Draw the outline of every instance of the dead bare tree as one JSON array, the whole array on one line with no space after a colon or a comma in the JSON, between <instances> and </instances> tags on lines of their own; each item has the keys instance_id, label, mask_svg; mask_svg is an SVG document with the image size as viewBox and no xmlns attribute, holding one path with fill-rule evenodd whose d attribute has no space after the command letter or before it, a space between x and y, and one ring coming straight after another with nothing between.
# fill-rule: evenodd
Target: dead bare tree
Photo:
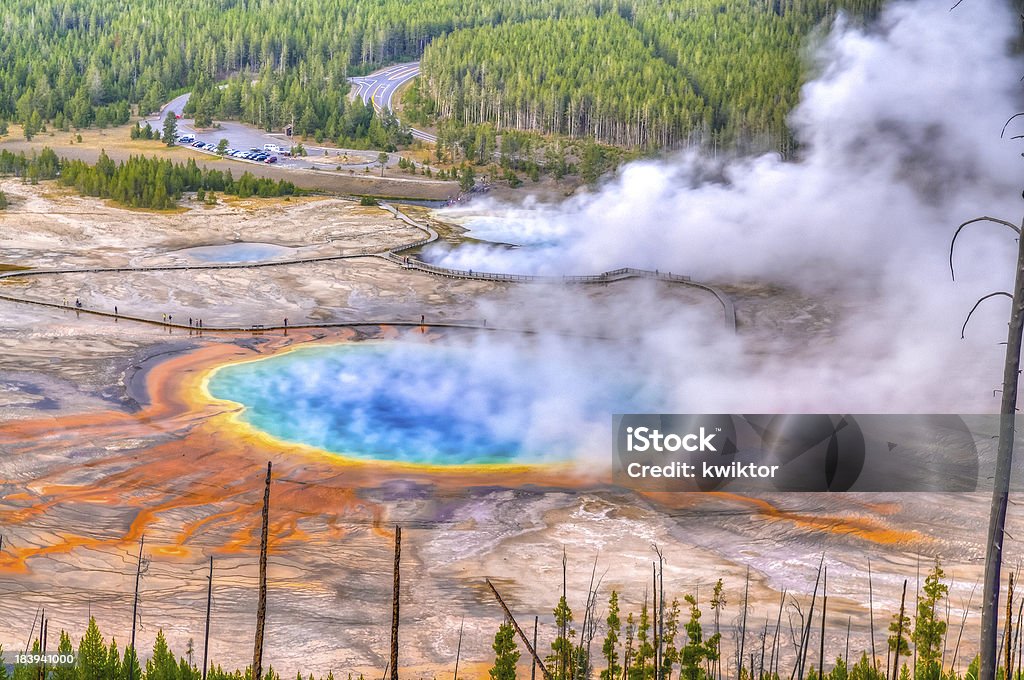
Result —
<instances>
[{"instance_id":1,"label":"dead bare tree","mask_svg":"<svg viewBox=\"0 0 1024 680\"><path fill-rule=\"evenodd\" d=\"M551 680L551 675L537 653L536 646L531 644L497 590L490 580L486 578L486 583L493 593L506 616L513 626L517 634L530 653L535 663L540 669L545 680Z\"/></svg>"},{"instance_id":2,"label":"dead bare tree","mask_svg":"<svg viewBox=\"0 0 1024 680\"><path fill-rule=\"evenodd\" d=\"M790 676L790 680L796 680L799 668L800 658L803 645L803 636L805 625L805 616L799 603L794 596L790 596L790 606L796 613L799 618L799 636L793 626L792 612L788 616L790 639L794 649L796 660L791 670Z\"/></svg>"},{"instance_id":3,"label":"dead bare tree","mask_svg":"<svg viewBox=\"0 0 1024 680\"><path fill-rule=\"evenodd\" d=\"M949 625L951 614L951 598L947 596L945 599L945 628L943 633L942 648L939 667L940 669L945 668L945 658L948 645ZM949 586L949 593L953 590L955 583L955 574L951 579Z\"/></svg>"},{"instance_id":4,"label":"dead bare tree","mask_svg":"<svg viewBox=\"0 0 1024 680\"><path fill-rule=\"evenodd\" d=\"M1008 583L1006 609L1005 632L1005 673L1009 674L1013 667L1013 621L1014 575L1011 571L1008 577Z\"/></svg>"},{"instance_id":5,"label":"dead bare tree","mask_svg":"<svg viewBox=\"0 0 1024 680\"><path fill-rule=\"evenodd\" d=\"M398 680L398 656L400 601L400 566L401 544L401 527L395 526L395 535L394 563L393 578L393 598L390 653L391 680Z\"/></svg>"},{"instance_id":6,"label":"dead bare tree","mask_svg":"<svg viewBox=\"0 0 1024 680\"><path fill-rule=\"evenodd\" d=\"M892 680L898 679L900 649L902 644L903 625L905 613L905 602L907 586L907 580L905 579L902 592L900 609L897 628L897 632L893 654L893 659Z\"/></svg>"},{"instance_id":7,"label":"dead bare tree","mask_svg":"<svg viewBox=\"0 0 1024 680\"><path fill-rule=\"evenodd\" d=\"M47 642L49 618L44 615L42 625L40 652L39 676L39 680L45 680L46 676L46 656Z\"/></svg>"},{"instance_id":8,"label":"dead bare tree","mask_svg":"<svg viewBox=\"0 0 1024 680\"><path fill-rule=\"evenodd\" d=\"M742 677L746 631L749 589L750 568L748 564L746 571L744 594L742 617L739 645L738 656L737 678L741 679Z\"/></svg>"},{"instance_id":9,"label":"dead bare tree","mask_svg":"<svg viewBox=\"0 0 1024 680\"><path fill-rule=\"evenodd\" d=\"M823 587L822 612L820 636L819 663L819 679L824 678L824 664L825 656L824 652L825 646L826 621L827 611L827 566L824 572Z\"/></svg>"},{"instance_id":10,"label":"dead bare tree","mask_svg":"<svg viewBox=\"0 0 1024 680\"><path fill-rule=\"evenodd\" d=\"M919 611L920 597L920 552L917 552L916 557L915 597L915 612ZM913 650L913 661L911 674L913 678L917 678L917 667L918 651L916 643Z\"/></svg>"},{"instance_id":11,"label":"dead bare tree","mask_svg":"<svg viewBox=\"0 0 1024 680\"><path fill-rule=\"evenodd\" d=\"M774 633L768 670L768 675L772 677L773 671L777 673L777 653L779 649L780 642L781 622L781 618L786 596L786 590L783 588L780 599L780 604L777 617L777 621Z\"/></svg>"},{"instance_id":12,"label":"dead bare tree","mask_svg":"<svg viewBox=\"0 0 1024 680\"><path fill-rule=\"evenodd\" d=\"M659 680L663 677L662 666L663 666L664 644L664 612L665 608L664 601L664 555L660 548L655 544L652 547L658 557L658 573L657 577L658 585L658 603L656 623L658 630L656 637L655 664L655 677Z\"/></svg>"},{"instance_id":13,"label":"dead bare tree","mask_svg":"<svg viewBox=\"0 0 1024 680\"><path fill-rule=\"evenodd\" d=\"M764 674L764 667L765 651L767 640L769 621L769 617L766 615L764 627L761 636L761 647L758 668L758 672L756 677L760 680Z\"/></svg>"},{"instance_id":14,"label":"dead bare tree","mask_svg":"<svg viewBox=\"0 0 1024 680\"><path fill-rule=\"evenodd\" d=\"M1008 326L1000 414L999 439L986 547L981 626L979 680L995 680L996 670L997 623L1004 534L1013 450L1018 385L1020 372L1020 357L1024 327L1024 238L1020 238L1024 223L1019 227L1005 220L984 216L963 222L955 232L950 245L950 266L954 281L953 251L957 237L967 225L983 222L989 222L1005 226L1017 234L1018 250L1013 295L1002 291L987 295L977 301L965 320L964 330L974 311L984 300L997 295L1011 297L1011 314Z\"/></svg>"},{"instance_id":15,"label":"dead bare tree","mask_svg":"<svg viewBox=\"0 0 1024 680\"><path fill-rule=\"evenodd\" d=\"M257 622L254 642L253 673L254 680L262 680L262 662L267 606L267 562L269 531L269 510L272 470L272 463L268 461L262 511L261 539L259 561L259 578L258 593Z\"/></svg>"},{"instance_id":16,"label":"dead bare tree","mask_svg":"<svg viewBox=\"0 0 1024 680\"><path fill-rule=\"evenodd\" d=\"M461 650L464 628L464 616L460 625L460 631L458 640L457 651L453 680L458 680L458 669L460 660Z\"/></svg>"},{"instance_id":17,"label":"dead bare tree","mask_svg":"<svg viewBox=\"0 0 1024 680\"><path fill-rule=\"evenodd\" d=\"M211 554L208 581L208 593L206 615L206 622L204 638L203 666L202 671L202 680L206 680L208 668L208 656L210 632L210 625L212 601L213 565L213 557Z\"/></svg>"},{"instance_id":18,"label":"dead bare tree","mask_svg":"<svg viewBox=\"0 0 1024 680\"><path fill-rule=\"evenodd\" d=\"M577 656L579 657L575 669L577 678L589 678L592 670L591 657L591 646L597 631L597 615L598 591L604 574L599 580L596 576L596 569L598 562L599 554L597 554L594 561L580 633L580 643Z\"/></svg>"},{"instance_id":19,"label":"dead bare tree","mask_svg":"<svg viewBox=\"0 0 1024 680\"><path fill-rule=\"evenodd\" d=\"M40 613L41 609L37 605L37 610L34 616L29 636L25 645L23 648L23 654L28 654L31 648L33 639L34 639L37 620L39 620L41 625Z\"/></svg>"},{"instance_id":20,"label":"dead bare tree","mask_svg":"<svg viewBox=\"0 0 1024 680\"><path fill-rule=\"evenodd\" d=\"M959 648L966 622L978 583L976 582L970 594L969 598L965 607L964 606L963 614L956 642L955 644L953 657L951 663L951 667L955 671Z\"/></svg>"},{"instance_id":21,"label":"dead bare tree","mask_svg":"<svg viewBox=\"0 0 1024 680\"><path fill-rule=\"evenodd\" d=\"M878 658L876 653L875 642L874 615L873 614L874 610L873 605L873 583L870 556L868 558L869 601L869 617L871 650L873 667L877 675L877 662Z\"/></svg>"},{"instance_id":22,"label":"dead bare tree","mask_svg":"<svg viewBox=\"0 0 1024 680\"><path fill-rule=\"evenodd\" d=\"M137 563L137 569L133 602L133 609L131 627L130 649L137 658L137 652L135 654L137 614L139 598L139 591L142 569L142 557L145 538L143 534L140 539L140 545ZM133 680L134 663L128 663L128 680Z\"/></svg>"},{"instance_id":23,"label":"dead bare tree","mask_svg":"<svg viewBox=\"0 0 1024 680\"><path fill-rule=\"evenodd\" d=\"M539 617L535 615L534 627L533 632L533 647L536 648L537 644ZM535 680L536 676L536 659L531 658L531 680Z\"/></svg>"},{"instance_id":24,"label":"dead bare tree","mask_svg":"<svg viewBox=\"0 0 1024 680\"><path fill-rule=\"evenodd\" d=\"M844 658L844 664L849 674L849 652L850 636L852 624L852 616L848 618L848 624L845 645Z\"/></svg>"},{"instance_id":25,"label":"dead bare tree","mask_svg":"<svg viewBox=\"0 0 1024 680\"><path fill-rule=\"evenodd\" d=\"M805 664L807 657L807 648L809 644L811 628L817 596L823 568L824 554L822 554L819 564L809 612L807 617L802 635L800 655L798 662L798 680L803 680Z\"/></svg>"}]
</instances>

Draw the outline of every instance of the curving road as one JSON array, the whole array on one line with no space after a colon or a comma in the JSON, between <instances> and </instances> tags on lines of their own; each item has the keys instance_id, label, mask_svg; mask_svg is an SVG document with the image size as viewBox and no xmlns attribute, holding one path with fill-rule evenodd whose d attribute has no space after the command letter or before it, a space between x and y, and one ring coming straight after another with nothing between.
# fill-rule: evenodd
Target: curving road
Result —
<instances>
[{"instance_id":1,"label":"curving road","mask_svg":"<svg viewBox=\"0 0 1024 680\"><path fill-rule=\"evenodd\" d=\"M381 69L365 76L348 78L354 86L351 95L358 98L362 98L365 103L372 104L375 110L379 112L384 109L394 110L393 99L396 92L401 86L419 75L420 71L420 61L394 65ZM430 143L437 143L437 136L411 127L412 134L414 138Z\"/></svg>"}]
</instances>

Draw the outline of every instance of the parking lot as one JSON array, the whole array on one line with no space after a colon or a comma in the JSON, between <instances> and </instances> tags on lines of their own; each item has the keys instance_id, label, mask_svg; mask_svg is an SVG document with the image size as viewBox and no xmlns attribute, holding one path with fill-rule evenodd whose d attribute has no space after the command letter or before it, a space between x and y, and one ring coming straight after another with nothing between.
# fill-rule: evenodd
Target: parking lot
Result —
<instances>
[{"instance_id":1,"label":"parking lot","mask_svg":"<svg viewBox=\"0 0 1024 680\"><path fill-rule=\"evenodd\" d=\"M288 156L275 149L259 160L252 154L266 152L265 146L270 145L287 151L300 142L280 133L267 133L255 127L234 121L218 121L216 128L197 128L192 119L178 117L177 122L178 139L192 137L192 141L186 142L198 151L217 156L217 147L221 139L227 140L229 152L225 157L241 163L266 163L272 157L277 158L271 164L292 169L313 169L320 170L362 172L379 168L377 151L351 150L303 144L306 156ZM181 116L190 94L184 94L170 101L157 116L146 120L154 129L161 130L166 116L170 115ZM398 164L398 154L389 154L388 167Z\"/></svg>"}]
</instances>

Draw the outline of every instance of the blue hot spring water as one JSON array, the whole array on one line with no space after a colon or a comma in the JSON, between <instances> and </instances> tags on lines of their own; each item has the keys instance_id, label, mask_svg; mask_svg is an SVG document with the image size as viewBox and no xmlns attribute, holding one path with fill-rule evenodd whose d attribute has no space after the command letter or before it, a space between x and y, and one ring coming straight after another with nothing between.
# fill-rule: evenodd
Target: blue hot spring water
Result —
<instances>
[{"instance_id":1,"label":"blue hot spring water","mask_svg":"<svg viewBox=\"0 0 1024 680\"><path fill-rule=\"evenodd\" d=\"M611 405L597 400L559 398L560 377L528 358L504 355L498 360L478 356L471 350L412 343L361 343L304 348L258 361L224 366L211 377L208 390L214 397L244 404L243 419L258 429L286 441L304 444L352 458L444 465L549 462L568 459L580 444L581 430L608 427Z\"/></svg>"}]
</instances>

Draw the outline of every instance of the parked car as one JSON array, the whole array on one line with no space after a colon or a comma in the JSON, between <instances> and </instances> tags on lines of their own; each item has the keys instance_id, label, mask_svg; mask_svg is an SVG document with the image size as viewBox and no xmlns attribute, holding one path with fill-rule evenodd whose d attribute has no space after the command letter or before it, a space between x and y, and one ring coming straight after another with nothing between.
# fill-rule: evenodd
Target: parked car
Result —
<instances>
[{"instance_id":1,"label":"parked car","mask_svg":"<svg viewBox=\"0 0 1024 680\"><path fill-rule=\"evenodd\" d=\"M271 156L266 159L265 160L264 162L269 164L276 163L278 159L276 156Z\"/></svg>"}]
</instances>

